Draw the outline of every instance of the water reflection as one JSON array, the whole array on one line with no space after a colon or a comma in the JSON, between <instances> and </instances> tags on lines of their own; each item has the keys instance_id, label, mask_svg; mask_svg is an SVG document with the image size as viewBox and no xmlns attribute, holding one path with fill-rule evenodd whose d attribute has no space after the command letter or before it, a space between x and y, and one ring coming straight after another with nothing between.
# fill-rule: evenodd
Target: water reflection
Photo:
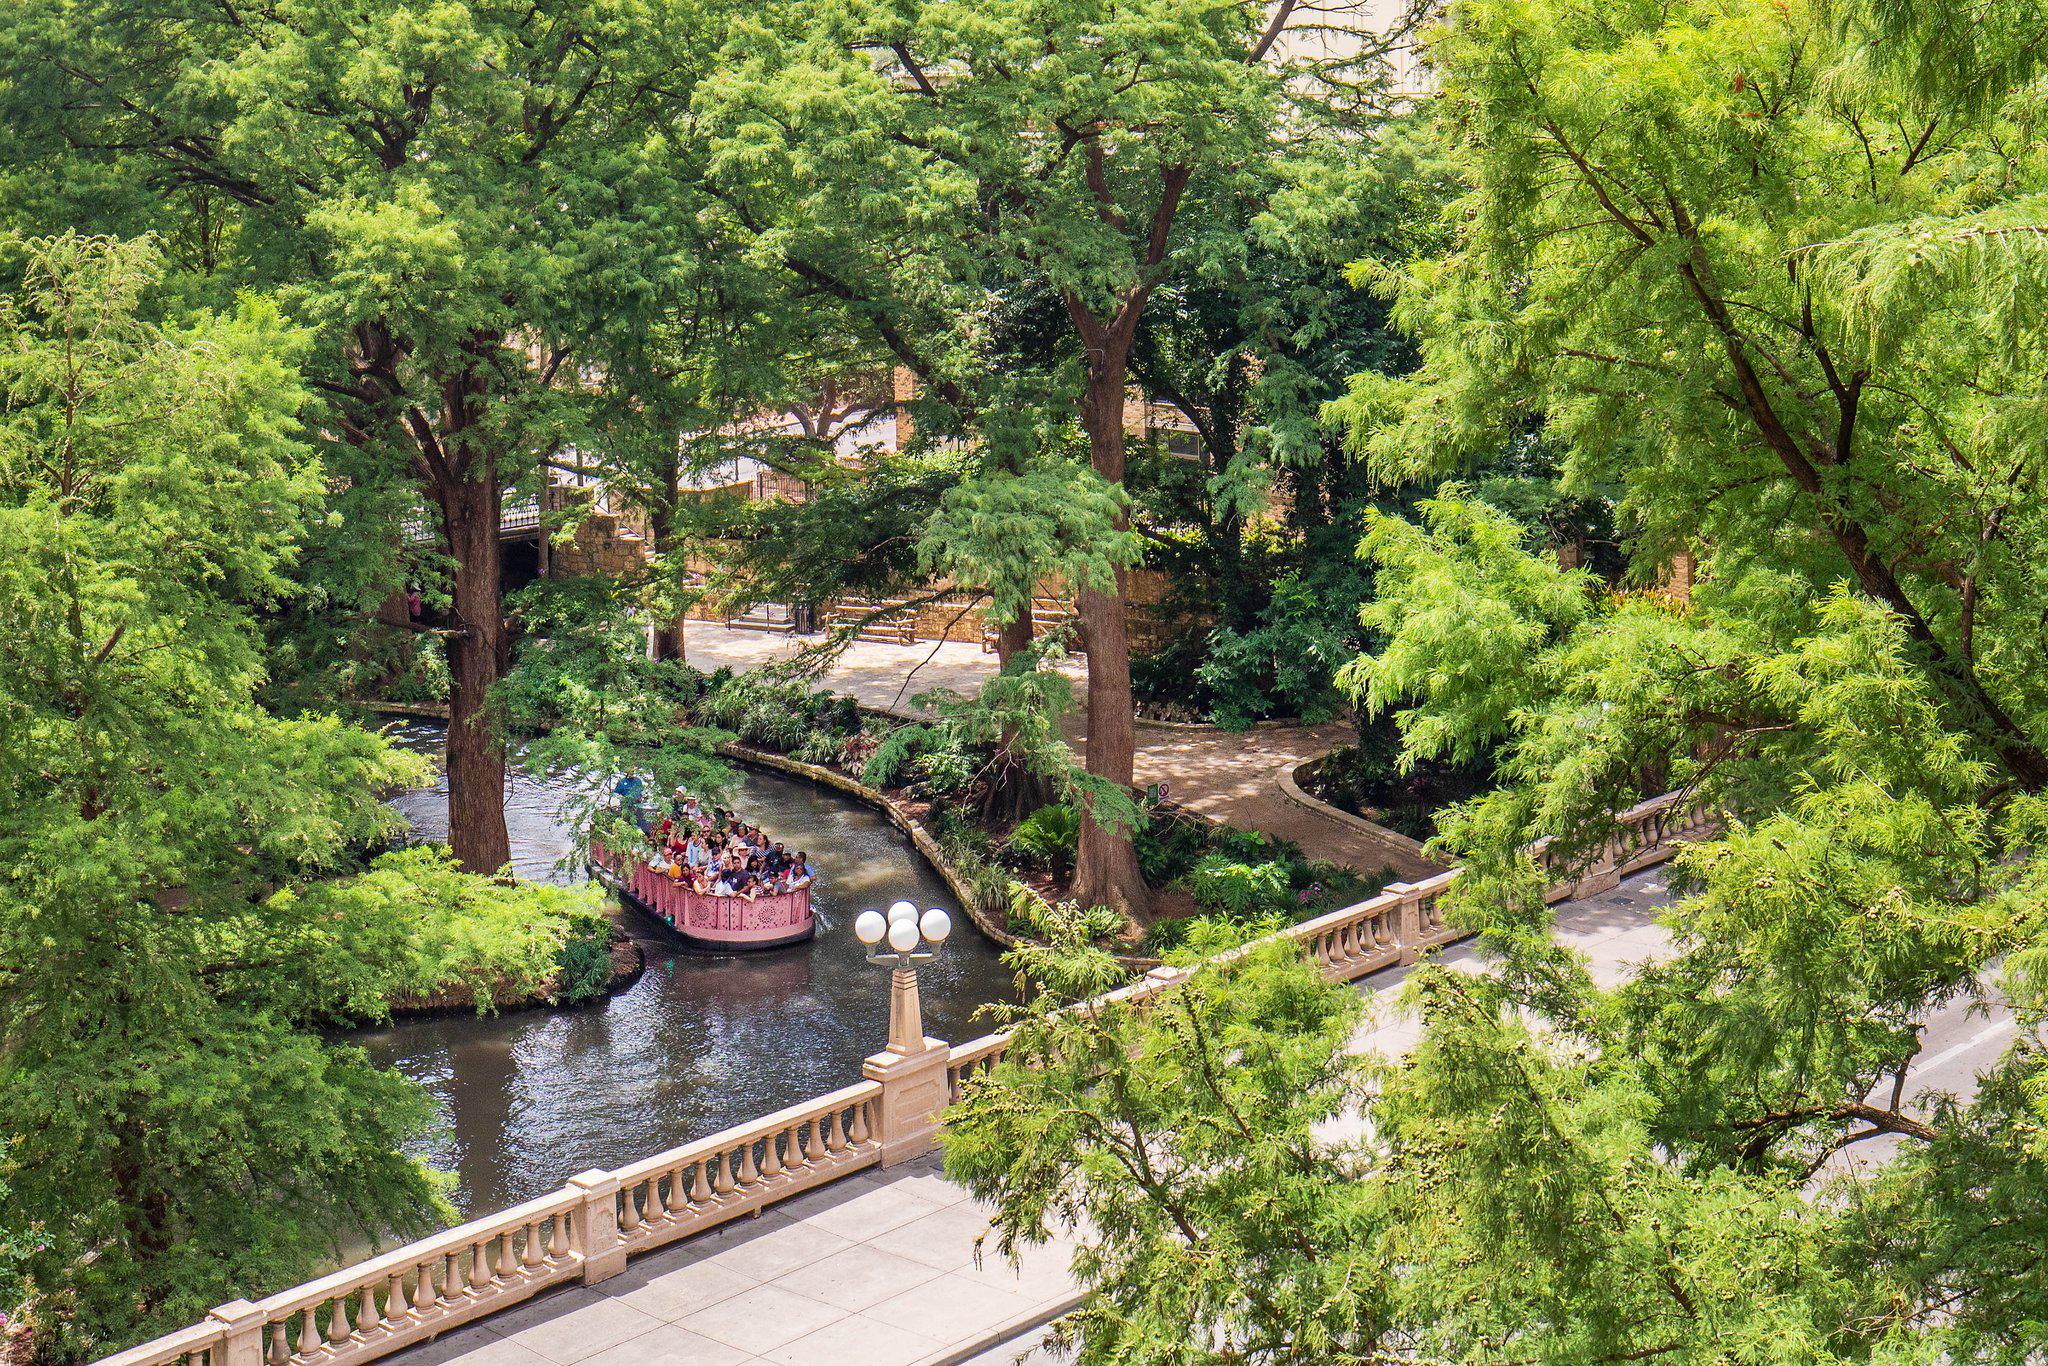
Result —
<instances>
[{"instance_id":1,"label":"water reflection","mask_svg":"<svg viewBox=\"0 0 2048 1366\"><path fill-rule=\"evenodd\" d=\"M709 957L680 953L641 933L649 969L629 991L581 1009L414 1021L353 1035L378 1063L395 1067L428 1088L443 1106L447 1128L422 1154L457 1175L457 1206L467 1214L503 1207L556 1188L571 1174L594 1167L612 1167L856 1081L861 1058L879 1049L887 1034L886 974L866 964L850 926L858 909L905 896L923 905L952 905L945 885L880 815L835 793L774 774L745 772L730 794L734 806L776 838L809 851L822 873L812 895L819 931L811 943L749 956ZM926 1031L959 1042L987 1031L975 1008L1006 995L1009 982L993 947L957 916L958 930L939 959L920 971ZM520 774L508 784L508 815L515 869L527 876L566 878L555 866L570 842L557 816L573 787L571 778L536 779ZM445 836L445 788L397 799L424 838ZM440 728L415 724L399 732L410 746L439 747Z\"/></svg>"}]
</instances>

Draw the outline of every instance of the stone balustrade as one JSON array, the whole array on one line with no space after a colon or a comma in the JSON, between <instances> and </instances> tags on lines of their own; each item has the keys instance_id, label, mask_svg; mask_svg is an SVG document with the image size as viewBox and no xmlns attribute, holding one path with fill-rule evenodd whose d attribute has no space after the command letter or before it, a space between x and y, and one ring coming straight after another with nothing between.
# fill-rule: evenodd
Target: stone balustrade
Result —
<instances>
[{"instance_id":1,"label":"stone balustrade","mask_svg":"<svg viewBox=\"0 0 2048 1366\"><path fill-rule=\"evenodd\" d=\"M512 1305L564 1280L600 1281L622 1270L629 1256L693 1235L858 1170L895 1163L929 1150L942 1112L1002 1058L1011 1038L998 1032L954 1047L927 1039L928 1050L906 1056L883 1052L869 1060L867 1080L610 1172L590 1171L573 1178L560 1192L466 1223L254 1303L241 1299L214 1309L206 1320L101 1360L95 1366L333 1366L372 1359ZM1443 898L1459 873L1453 870L1420 883L1393 883L1377 896L1277 932L1299 942L1333 980L1352 981L1464 936L1443 918ZM1667 794L1624 812L1617 837L1583 865L1560 867L1543 841L1530 848L1538 863L1559 875L1547 893L1552 902L1605 891L1628 873L1670 857L1673 841L1708 834L1715 823ZM1078 1010L1151 999L1187 980L1189 969L1162 967L1111 993L1068 1008Z\"/></svg>"},{"instance_id":2,"label":"stone balustrade","mask_svg":"<svg viewBox=\"0 0 2048 1366\"><path fill-rule=\"evenodd\" d=\"M617 1187L616 1230L621 1257L675 1241L843 1175L877 1164L882 1160L877 1107L883 1088L876 1082L863 1082L625 1167L612 1175Z\"/></svg>"}]
</instances>

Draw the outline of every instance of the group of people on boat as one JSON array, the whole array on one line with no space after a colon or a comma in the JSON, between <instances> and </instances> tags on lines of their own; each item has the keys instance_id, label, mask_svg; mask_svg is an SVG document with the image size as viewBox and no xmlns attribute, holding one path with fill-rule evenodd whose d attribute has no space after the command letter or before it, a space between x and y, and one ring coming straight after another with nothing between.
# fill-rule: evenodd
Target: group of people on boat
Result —
<instances>
[{"instance_id":1,"label":"group of people on boat","mask_svg":"<svg viewBox=\"0 0 2048 1366\"><path fill-rule=\"evenodd\" d=\"M643 826L652 849L647 866L700 895L733 896L751 899L788 893L810 887L816 873L806 851L789 852L781 841L771 841L760 828L738 819L737 814L721 807L708 812L695 797L678 787L670 816Z\"/></svg>"}]
</instances>

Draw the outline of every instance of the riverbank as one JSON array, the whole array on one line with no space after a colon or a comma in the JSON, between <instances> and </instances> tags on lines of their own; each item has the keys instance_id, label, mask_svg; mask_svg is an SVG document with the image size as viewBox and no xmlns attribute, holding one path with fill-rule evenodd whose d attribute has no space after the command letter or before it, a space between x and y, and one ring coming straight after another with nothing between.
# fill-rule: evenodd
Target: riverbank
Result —
<instances>
[{"instance_id":1,"label":"riverbank","mask_svg":"<svg viewBox=\"0 0 2048 1366\"><path fill-rule=\"evenodd\" d=\"M646 968L646 954L641 944L626 933L615 914L612 940L609 945L610 972L601 990L566 1001L560 975L551 978L528 990L503 977L490 989L489 999L480 1012L476 989L460 982L428 994L398 998L388 1003L389 1021L421 1020L444 1016L482 1013L501 1014L530 1010L572 1008L596 1003L634 986Z\"/></svg>"}]
</instances>

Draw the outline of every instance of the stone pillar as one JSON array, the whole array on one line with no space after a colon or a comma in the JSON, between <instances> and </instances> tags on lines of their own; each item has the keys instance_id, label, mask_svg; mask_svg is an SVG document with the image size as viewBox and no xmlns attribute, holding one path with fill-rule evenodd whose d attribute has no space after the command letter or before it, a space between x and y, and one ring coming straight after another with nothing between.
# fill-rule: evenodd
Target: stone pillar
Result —
<instances>
[{"instance_id":1,"label":"stone pillar","mask_svg":"<svg viewBox=\"0 0 2048 1366\"><path fill-rule=\"evenodd\" d=\"M923 1034L921 1020L921 1004L915 966L904 965L892 970L892 980L889 1035L886 1051L903 1056L914 1056L925 1051L930 1044Z\"/></svg>"},{"instance_id":2,"label":"stone pillar","mask_svg":"<svg viewBox=\"0 0 2048 1366\"><path fill-rule=\"evenodd\" d=\"M1412 964L1420 958L1422 934L1419 897L1415 883L1395 882L1387 885L1382 891L1401 897L1398 914L1400 961L1402 965Z\"/></svg>"},{"instance_id":3,"label":"stone pillar","mask_svg":"<svg viewBox=\"0 0 2048 1366\"><path fill-rule=\"evenodd\" d=\"M266 1319L264 1312L244 1297L213 1308L208 1314L209 1320L220 1323L226 1329L220 1353L214 1358L214 1366L264 1366L263 1331Z\"/></svg>"},{"instance_id":4,"label":"stone pillar","mask_svg":"<svg viewBox=\"0 0 2048 1366\"><path fill-rule=\"evenodd\" d=\"M582 1257L582 1282L590 1284L607 1279L625 1268L627 1253L621 1242L618 1224L616 1196L621 1183L613 1173L593 1169L569 1178L568 1187L581 1193L582 1201L572 1219L575 1247Z\"/></svg>"},{"instance_id":5,"label":"stone pillar","mask_svg":"<svg viewBox=\"0 0 2048 1366\"><path fill-rule=\"evenodd\" d=\"M863 1075L880 1084L876 1132L881 1145L881 1167L889 1167L925 1154L933 1148L940 1117L949 1100L948 1081L949 1046L944 1040L920 1037L920 1050L911 1054L889 1049L870 1056L863 1063Z\"/></svg>"}]
</instances>

